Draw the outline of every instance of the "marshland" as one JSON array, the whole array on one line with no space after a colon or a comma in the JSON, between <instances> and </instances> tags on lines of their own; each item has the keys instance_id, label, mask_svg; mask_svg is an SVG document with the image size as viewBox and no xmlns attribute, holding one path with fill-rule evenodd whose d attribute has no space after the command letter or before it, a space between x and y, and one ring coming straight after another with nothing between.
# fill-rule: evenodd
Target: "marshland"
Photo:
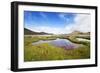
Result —
<instances>
[{"instance_id":1,"label":"marshland","mask_svg":"<svg viewBox=\"0 0 100 73\"><path fill-rule=\"evenodd\" d=\"M24 13L24 61L26 62L41 61L64 60L88 59L91 57L90 54L91 34L91 15L88 13L74 13L67 11L69 12L58 12L53 11L49 12L37 11L29 11L25 10Z\"/></svg>"},{"instance_id":2,"label":"marshland","mask_svg":"<svg viewBox=\"0 0 100 73\"><path fill-rule=\"evenodd\" d=\"M24 53L25 57L24 55L24 61L38 61L53 60L63 60L78 59L86 59L90 58L90 38L87 34L87 36L69 35L71 36L67 35L69 36L65 35L47 35L49 36L45 35L47 36L43 35L45 36L41 35L43 36L37 35L32 35L34 36L30 35L32 36L24 36L24 49L25 47ZM86 40L79 40L79 38L84 39Z\"/></svg>"}]
</instances>

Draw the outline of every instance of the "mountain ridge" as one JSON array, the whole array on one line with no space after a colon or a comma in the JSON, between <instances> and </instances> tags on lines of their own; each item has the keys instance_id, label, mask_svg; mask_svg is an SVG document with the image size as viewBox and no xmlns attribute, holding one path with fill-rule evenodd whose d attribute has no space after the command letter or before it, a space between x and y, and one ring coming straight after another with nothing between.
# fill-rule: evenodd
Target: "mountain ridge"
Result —
<instances>
[{"instance_id":1,"label":"mountain ridge","mask_svg":"<svg viewBox=\"0 0 100 73\"><path fill-rule=\"evenodd\" d=\"M24 28L24 35L52 35L50 33L42 32L36 32L26 28Z\"/></svg>"},{"instance_id":2,"label":"mountain ridge","mask_svg":"<svg viewBox=\"0 0 100 73\"><path fill-rule=\"evenodd\" d=\"M90 35L90 32L84 32L76 31L72 31L74 32L67 34L70 35L80 35L78 34L83 35L83 34L86 35Z\"/></svg>"}]
</instances>

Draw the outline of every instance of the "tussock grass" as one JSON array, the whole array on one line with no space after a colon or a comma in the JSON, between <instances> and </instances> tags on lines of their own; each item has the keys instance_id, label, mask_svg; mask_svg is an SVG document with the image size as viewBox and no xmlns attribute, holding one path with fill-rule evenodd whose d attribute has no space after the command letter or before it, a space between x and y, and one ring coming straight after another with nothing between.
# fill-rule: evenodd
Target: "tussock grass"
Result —
<instances>
[{"instance_id":1,"label":"tussock grass","mask_svg":"<svg viewBox=\"0 0 100 73\"><path fill-rule=\"evenodd\" d=\"M68 38L69 37L65 38L75 43L82 44L82 45L75 49L70 49L70 50L57 47L54 46L47 43L46 43L35 45L33 47L32 43L40 40L46 40L57 39L55 37L51 38L53 37L45 37L41 36L43 37L24 37L24 41L25 39L24 44L24 60L25 62L32 61L38 61L53 60L62 60L77 59L85 59L90 58L90 42L82 42L78 41L75 37L70 37Z\"/></svg>"}]
</instances>

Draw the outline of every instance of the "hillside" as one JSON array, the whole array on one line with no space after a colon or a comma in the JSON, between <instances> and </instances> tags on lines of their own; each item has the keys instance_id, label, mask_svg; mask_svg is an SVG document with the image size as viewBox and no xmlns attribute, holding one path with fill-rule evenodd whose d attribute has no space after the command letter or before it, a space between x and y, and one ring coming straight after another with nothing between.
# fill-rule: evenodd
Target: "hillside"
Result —
<instances>
[{"instance_id":1,"label":"hillside","mask_svg":"<svg viewBox=\"0 0 100 73\"><path fill-rule=\"evenodd\" d=\"M37 32L30 30L26 28L24 28L24 35L51 35L51 34L43 32Z\"/></svg>"},{"instance_id":2,"label":"hillside","mask_svg":"<svg viewBox=\"0 0 100 73\"><path fill-rule=\"evenodd\" d=\"M67 35L90 35L90 32L82 32L78 31L74 31L71 33Z\"/></svg>"}]
</instances>

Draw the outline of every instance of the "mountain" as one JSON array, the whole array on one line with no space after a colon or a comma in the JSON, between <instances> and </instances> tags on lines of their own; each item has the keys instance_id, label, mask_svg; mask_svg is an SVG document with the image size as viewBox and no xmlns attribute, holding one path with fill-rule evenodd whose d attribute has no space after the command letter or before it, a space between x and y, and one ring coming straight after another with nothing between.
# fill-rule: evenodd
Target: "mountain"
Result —
<instances>
[{"instance_id":1,"label":"mountain","mask_svg":"<svg viewBox=\"0 0 100 73\"><path fill-rule=\"evenodd\" d=\"M24 28L24 35L52 35L50 33L40 32L36 32L26 28Z\"/></svg>"},{"instance_id":2,"label":"mountain","mask_svg":"<svg viewBox=\"0 0 100 73\"><path fill-rule=\"evenodd\" d=\"M67 34L70 35L90 35L90 32L84 32L76 31L72 31L74 32Z\"/></svg>"},{"instance_id":3,"label":"mountain","mask_svg":"<svg viewBox=\"0 0 100 73\"><path fill-rule=\"evenodd\" d=\"M90 35L90 32L87 32L83 34Z\"/></svg>"}]
</instances>

